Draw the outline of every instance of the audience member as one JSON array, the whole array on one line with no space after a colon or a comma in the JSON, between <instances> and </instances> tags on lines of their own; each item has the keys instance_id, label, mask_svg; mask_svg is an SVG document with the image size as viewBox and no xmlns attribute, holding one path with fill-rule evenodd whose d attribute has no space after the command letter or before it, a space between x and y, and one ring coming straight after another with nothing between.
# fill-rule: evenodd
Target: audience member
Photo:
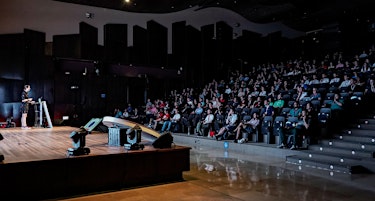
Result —
<instances>
[{"instance_id":1,"label":"audience member","mask_svg":"<svg viewBox=\"0 0 375 201\"><path fill-rule=\"evenodd\" d=\"M232 132L236 127L236 125L238 118L237 114L235 113L233 108L230 108L225 121L225 124L219 131L215 136L217 140L222 139L224 137L225 140L227 136L226 137L225 132Z\"/></svg>"},{"instance_id":2,"label":"audience member","mask_svg":"<svg viewBox=\"0 0 375 201\"><path fill-rule=\"evenodd\" d=\"M238 124L238 125L234 131L232 131L236 133L236 136L234 142L237 143L243 143L248 141L248 137L246 136L242 136L242 139L238 139L241 137L242 130L243 131L247 132L247 134L251 134L255 132L256 132L257 126L259 125L260 121L257 113L253 113L252 116L252 118L247 121L244 120Z\"/></svg>"},{"instance_id":3,"label":"audience member","mask_svg":"<svg viewBox=\"0 0 375 201\"><path fill-rule=\"evenodd\" d=\"M211 109L207 109L205 118L197 123L196 129L196 133L201 136L205 136L205 135L207 132L212 126L213 121L214 119L214 115L212 113Z\"/></svg>"}]
</instances>

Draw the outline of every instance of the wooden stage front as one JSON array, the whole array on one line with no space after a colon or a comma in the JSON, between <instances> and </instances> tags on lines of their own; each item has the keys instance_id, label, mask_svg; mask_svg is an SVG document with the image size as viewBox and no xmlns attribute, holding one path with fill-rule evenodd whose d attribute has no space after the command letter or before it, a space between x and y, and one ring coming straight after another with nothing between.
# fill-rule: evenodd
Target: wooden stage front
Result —
<instances>
[{"instance_id":1,"label":"wooden stage front","mask_svg":"<svg viewBox=\"0 0 375 201\"><path fill-rule=\"evenodd\" d=\"M108 146L108 133L94 131L86 136L86 145L90 150L89 155L73 156L67 155L67 149L72 147L71 132L79 129L72 127L63 126L50 128L35 128L28 130L22 130L18 127L0 129L0 132L4 138L0 143L0 154L4 155L5 160L0 165L0 195L11 200L22 198L29 200L51 199L101 191L119 190L123 188L182 180L182 171L190 171L190 147L176 146L170 148L159 149L153 147L152 142L141 139L145 146L144 150L128 150L121 146Z\"/></svg>"}]
</instances>

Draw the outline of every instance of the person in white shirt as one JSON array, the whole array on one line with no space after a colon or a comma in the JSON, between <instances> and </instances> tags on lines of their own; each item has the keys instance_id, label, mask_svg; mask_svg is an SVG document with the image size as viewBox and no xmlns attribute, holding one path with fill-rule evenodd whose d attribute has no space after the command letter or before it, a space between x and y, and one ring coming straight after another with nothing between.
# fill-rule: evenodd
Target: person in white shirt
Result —
<instances>
[{"instance_id":1,"label":"person in white shirt","mask_svg":"<svg viewBox=\"0 0 375 201\"><path fill-rule=\"evenodd\" d=\"M196 128L196 133L198 133L198 135L202 136L206 133L207 129L209 129L211 126L214 119L214 115L212 113L211 109L207 109L206 113L207 113L205 118L204 119L204 120L198 122Z\"/></svg>"},{"instance_id":2,"label":"person in white shirt","mask_svg":"<svg viewBox=\"0 0 375 201\"><path fill-rule=\"evenodd\" d=\"M173 132L177 132L179 129L179 125L181 117L179 110L176 108L174 110L173 109L174 115L170 121L167 127L167 131L170 131L171 127L173 127Z\"/></svg>"},{"instance_id":3,"label":"person in white shirt","mask_svg":"<svg viewBox=\"0 0 375 201\"><path fill-rule=\"evenodd\" d=\"M330 85L333 86L338 86L340 82L340 78L338 77L336 73L333 73L332 77L333 76L331 80L330 81Z\"/></svg>"},{"instance_id":4,"label":"person in white shirt","mask_svg":"<svg viewBox=\"0 0 375 201\"><path fill-rule=\"evenodd\" d=\"M325 84L329 83L330 80L329 79L326 75L326 74L323 73L321 76L323 77L320 79L320 84Z\"/></svg>"},{"instance_id":5,"label":"person in white shirt","mask_svg":"<svg viewBox=\"0 0 375 201\"><path fill-rule=\"evenodd\" d=\"M341 83L339 87L339 89L345 88L349 87L351 83L350 84L350 80L349 77L346 75L344 75L344 79Z\"/></svg>"},{"instance_id":6,"label":"person in white shirt","mask_svg":"<svg viewBox=\"0 0 375 201\"><path fill-rule=\"evenodd\" d=\"M304 88L300 86L298 86L297 89L297 96L295 100L295 101L299 101L304 99L308 95L306 91L304 91Z\"/></svg>"},{"instance_id":7,"label":"person in white shirt","mask_svg":"<svg viewBox=\"0 0 375 201\"><path fill-rule=\"evenodd\" d=\"M224 93L228 95L231 94L232 90L231 89L227 84L226 87L226 88Z\"/></svg>"},{"instance_id":8,"label":"person in white shirt","mask_svg":"<svg viewBox=\"0 0 375 201\"><path fill-rule=\"evenodd\" d=\"M318 80L316 75L314 74L311 81L310 81L309 85L311 86L315 85L320 84L320 81Z\"/></svg>"}]
</instances>

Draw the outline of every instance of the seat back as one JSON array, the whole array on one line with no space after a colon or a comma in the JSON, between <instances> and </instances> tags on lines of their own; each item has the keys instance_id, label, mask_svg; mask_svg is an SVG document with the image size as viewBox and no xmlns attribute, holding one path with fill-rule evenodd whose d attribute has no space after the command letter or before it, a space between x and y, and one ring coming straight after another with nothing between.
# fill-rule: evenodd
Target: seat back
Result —
<instances>
[{"instance_id":1,"label":"seat back","mask_svg":"<svg viewBox=\"0 0 375 201\"><path fill-rule=\"evenodd\" d=\"M289 102L288 100L288 107L291 108L292 108L295 101L294 100L290 100Z\"/></svg>"},{"instance_id":2,"label":"seat back","mask_svg":"<svg viewBox=\"0 0 375 201\"><path fill-rule=\"evenodd\" d=\"M244 121L249 121L251 118L251 116L249 115L245 115L243 118Z\"/></svg>"},{"instance_id":3,"label":"seat back","mask_svg":"<svg viewBox=\"0 0 375 201\"><path fill-rule=\"evenodd\" d=\"M313 108L316 110L320 109L321 103L319 100L312 100L311 103Z\"/></svg>"},{"instance_id":4,"label":"seat back","mask_svg":"<svg viewBox=\"0 0 375 201\"><path fill-rule=\"evenodd\" d=\"M318 118L319 122L323 124L327 124L329 120L331 117L331 109L326 107L322 107L324 108L321 108L318 114Z\"/></svg>"},{"instance_id":5,"label":"seat back","mask_svg":"<svg viewBox=\"0 0 375 201\"><path fill-rule=\"evenodd\" d=\"M250 112L250 117L251 115L252 117L253 113L257 113L259 116L260 112L260 109L258 108L254 108L256 107L252 108Z\"/></svg>"},{"instance_id":6,"label":"seat back","mask_svg":"<svg viewBox=\"0 0 375 201\"><path fill-rule=\"evenodd\" d=\"M329 100L333 100L334 96L334 95L335 94L330 92L326 94L326 98L325 99Z\"/></svg>"},{"instance_id":7,"label":"seat back","mask_svg":"<svg viewBox=\"0 0 375 201\"><path fill-rule=\"evenodd\" d=\"M292 123L297 123L298 121L298 117L288 117L287 120L288 121Z\"/></svg>"},{"instance_id":8,"label":"seat back","mask_svg":"<svg viewBox=\"0 0 375 201\"><path fill-rule=\"evenodd\" d=\"M283 116L276 116L273 123L273 133L275 136L279 136L280 134L280 130L285 124L285 119L287 119Z\"/></svg>"},{"instance_id":9,"label":"seat back","mask_svg":"<svg viewBox=\"0 0 375 201\"><path fill-rule=\"evenodd\" d=\"M341 99L345 101L345 100L349 99L350 94L347 92L341 92L340 95Z\"/></svg>"},{"instance_id":10,"label":"seat back","mask_svg":"<svg viewBox=\"0 0 375 201\"><path fill-rule=\"evenodd\" d=\"M290 107L283 107L281 111L281 115L285 117L287 117L291 109Z\"/></svg>"},{"instance_id":11,"label":"seat back","mask_svg":"<svg viewBox=\"0 0 375 201\"><path fill-rule=\"evenodd\" d=\"M273 117L271 116L265 116L263 119L261 124L262 130L263 131L263 128L267 129L272 127L273 121ZM265 132L261 132L263 133Z\"/></svg>"}]
</instances>

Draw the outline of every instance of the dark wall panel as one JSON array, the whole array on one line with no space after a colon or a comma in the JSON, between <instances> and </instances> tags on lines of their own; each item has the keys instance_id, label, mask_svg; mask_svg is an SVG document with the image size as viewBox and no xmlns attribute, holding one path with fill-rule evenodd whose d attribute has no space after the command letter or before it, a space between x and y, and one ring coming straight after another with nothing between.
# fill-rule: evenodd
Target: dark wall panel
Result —
<instances>
[{"instance_id":1,"label":"dark wall panel","mask_svg":"<svg viewBox=\"0 0 375 201\"><path fill-rule=\"evenodd\" d=\"M184 56L183 74L185 75L187 73L192 73L190 77L188 78L184 77L185 81L189 81L188 82L190 86L190 81L192 81L193 86L200 85L200 83L204 82L205 81L204 77L205 73L206 72L210 69L209 66L201 65L201 62L203 58L202 51L201 32L195 28L191 26L187 26L186 29L184 41L186 49L186 53Z\"/></svg>"},{"instance_id":2,"label":"dark wall panel","mask_svg":"<svg viewBox=\"0 0 375 201\"><path fill-rule=\"evenodd\" d=\"M127 31L128 33L128 28L126 24L106 24L104 27L104 41L105 55L105 59L107 62L111 62L115 63L119 62L126 63L128 62L128 36Z\"/></svg>"},{"instance_id":3,"label":"dark wall panel","mask_svg":"<svg viewBox=\"0 0 375 201\"><path fill-rule=\"evenodd\" d=\"M86 59L91 59L96 60L99 55L97 54L98 36L98 29L95 27L88 24L82 21L79 25L79 29L81 45L81 58Z\"/></svg>"},{"instance_id":4,"label":"dark wall panel","mask_svg":"<svg viewBox=\"0 0 375 201\"><path fill-rule=\"evenodd\" d=\"M209 24L211 25L206 25L201 27L201 46L202 58L201 65L203 65L207 70L211 70L212 74L212 76L217 77L224 76L225 72L217 70L213 70L211 69L216 69L218 66L218 64L215 53L216 52L215 47L215 25L213 24Z\"/></svg>"},{"instance_id":5,"label":"dark wall panel","mask_svg":"<svg viewBox=\"0 0 375 201\"><path fill-rule=\"evenodd\" d=\"M25 78L25 43L24 34L6 34L4 35L0 35L0 78L15 79L21 80Z\"/></svg>"},{"instance_id":6,"label":"dark wall panel","mask_svg":"<svg viewBox=\"0 0 375 201\"><path fill-rule=\"evenodd\" d=\"M233 28L224 22L217 22L216 25L216 56L218 59L218 63L220 68L225 67L221 70L227 71L231 69L224 69L227 68L231 68L231 65L233 54L232 55L233 49Z\"/></svg>"},{"instance_id":7,"label":"dark wall panel","mask_svg":"<svg viewBox=\"0 0 375 201\"><path fill-rule=\"evenodd\" d=\"M70 58L81 58L80 38L79 34L72 34L70 35L54 35L53 38L53 56L57 57Z\"/></svg>"},{"instance_id":8,"label":"dark wall panel","mask_svg":"<svg viewBox=\"0 0 375 201\"><path fill-rule=\"evenodd\" d=\"M172 24L172 52L174 61L173 64L178 66L182 66L184 63L184 56L186 53L186 46L185 48L186 42L185 38L186 36L186 21L180 21L182 22L177 22Z\"/></svg>"},{"instance_id":9,"label":"dark wall panel","mask_svg":"<svg viewBox=\"0 0 375 201\"><path fill-rule=\"evenodd\" d=\"M132 52L131 56L130 63L137 64L148 64L148 56L149 48L148 43L147 30L139 26L134 26L133 29L133 45Z\"/></svg>"},{"instance_id":10,"label":"dark wall panel","mask_svg":"<svg viewBox=\"0 0 375 201\"><path fill-rule=\"evenodd\" d=\"M46 69L45 60L45 42L46 38L45 33L35 31L27 29L24 30L25 40L25 44L26 52L25 56L26 64L25 66L27 74L26 77L31 80L35 80L46 79L52 76L44 69ZM27 78L26 81L28 81Z\"/></svg>"},{"instance_id":11,"label":"dark wall panel","mask_svg":"<svg viewBox=\"0 0 375 201\"><path fill-rule=\"evenodd\" d=\"M148 56L149 54L149 59L148 63L151 65L160 66L164 66L167 64L168 44L168 29L154 21L153 22L152 20L147 22L148 37L149 45L149 49Z\"/></svg>"}]
</instances>

